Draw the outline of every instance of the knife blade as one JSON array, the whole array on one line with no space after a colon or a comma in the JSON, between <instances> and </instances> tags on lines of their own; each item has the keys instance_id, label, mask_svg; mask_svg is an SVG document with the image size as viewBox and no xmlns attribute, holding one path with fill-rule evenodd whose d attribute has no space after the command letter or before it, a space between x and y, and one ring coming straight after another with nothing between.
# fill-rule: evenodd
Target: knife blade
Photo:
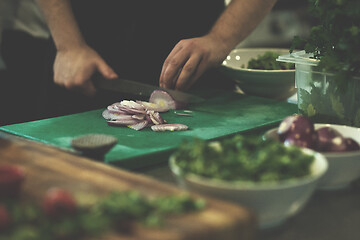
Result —
<instances>
[{"instance_id":1,"label":"knife blade","mask_svg":"<svg viewBox=\"0 0 360 240\"><path fill-rule=\"evenodd\" d=\"M150 97L151 93L155 90L163 90L167 92L177 101L189 103L197 103L206 100L201 97L192 94L186 93L180 91L163 88L160 87L134 81L121 78L118 78L110 80L98 75L94 77L93 82L96 88L100 88L106 90L132 94L137 95L144 97Z\"/></svg>"}]
</instances>

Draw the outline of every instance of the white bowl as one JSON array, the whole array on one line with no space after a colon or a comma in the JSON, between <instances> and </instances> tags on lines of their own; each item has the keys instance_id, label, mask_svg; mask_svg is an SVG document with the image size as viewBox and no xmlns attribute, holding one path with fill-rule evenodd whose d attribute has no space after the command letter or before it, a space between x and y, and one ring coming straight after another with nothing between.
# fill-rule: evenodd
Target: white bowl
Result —
<instances>
[{"instance_id":1,"label":"white bowl","mask_svg":"<svg viewBox=\"0 0 360 240\"><path fill-rule=\"evenodd\" d=\"M290 53L288 49L269 48L240 48L232 50L225 60L223 62L220 68L221 72L234 81L235 81L238 86L245 94L281 100L287 99L296 93L295 82L295 69L289 70L266 70L250 69L242 67L243 63L246 66L251 59L263 54L268 51L274 52L280 54Z\"/></svg>"},{"instance_id":2,"label":"white bowl","mask_svg":"<svg viewBox=\"0 0 360 240\"><path fill-rule=\"evenodd\" d=\"M253 210L257 215L260 229L268 228L280 225L287 219L295 214L304 207L315 189L319 180L327 170L327 162L324 156L308 149L304 149L304 152L315 156L315 160L311 167L311 175L301 178L271 183L239 182L234 182L211 179L192 174L183 175L180 168L176 164L174 154L170 158L169 164L172 172L176 177L178 183L181 187L190 191L210 196L216 198L233 202L247 207Z\"/></svg>"},{"instance_id":3,"label":"white bowl","mask_svg":"<svg viewBox=\"0 0 360 240\"><path fill-rule=\"evenodd\" d=\"M323 189L334 190L343 188L347 186L352 182L360 177L360 149L359 151L341 152L337 153L331 152L326 152L322 153L328 161L329 169L319 183L318 188ZM341 125L331 124L326 124L314 123L316 129L323 127L330 127L338 131L345 137L351 137L360 144L360 128L353 127ZM277 132L277 128L269 130L265 133L264 138L269 138L278 140Z\"/></svg>"}]
</instances>

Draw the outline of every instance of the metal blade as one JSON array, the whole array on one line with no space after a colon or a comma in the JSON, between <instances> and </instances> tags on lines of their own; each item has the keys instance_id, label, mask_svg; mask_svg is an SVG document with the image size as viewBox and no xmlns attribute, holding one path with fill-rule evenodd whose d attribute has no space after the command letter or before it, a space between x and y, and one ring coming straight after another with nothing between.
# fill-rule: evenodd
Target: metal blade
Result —
<instances>
[{"instance_id":1,"label":"metal blade","mask_svg":"<svg viewBox=\"0 0 360 240\"><path fill-rule=\"evenodd\" d=\"M121 92L124 93L128 93L145 97L150 97L151 93L155 90L163 90L167 92L177 101L191 103L195 103L204 101L204 99L198 96L186 93L180 91L167 89L151 85L138 82L120 78L110 80L105 78L101 76L96 76L93 80L95 87L111 91Z\"/></svg>"}]
</instances>

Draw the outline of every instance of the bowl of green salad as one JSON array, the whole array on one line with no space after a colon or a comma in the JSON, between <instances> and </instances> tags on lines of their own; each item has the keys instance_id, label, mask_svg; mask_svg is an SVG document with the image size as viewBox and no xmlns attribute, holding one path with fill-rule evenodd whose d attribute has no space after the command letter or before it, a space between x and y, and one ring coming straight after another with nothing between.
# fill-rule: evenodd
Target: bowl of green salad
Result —
<instances>
[{"instance_id":1,"label":"bowl of green salad","mask_svg":"<svg viewBox=\"0 0 360 240\"><path fill-rule=\"evenodd\" d=\"M296 93L295 84L295 64L276 61L278 56L289 53L289 49L267 48L239 48L231 51L227 58L222 63L219 70L226 76L234 81L241 92L246 94L279 100L284 100L290 97Z\"/></svg>"},{"instance_id":2,"label":"bowl of green salad","mask_svg":"<svg viewBox=\"0 0 360 240\"><path fill-rule=\"evenodd\" d=\"M211 142L200 139L196 139L182 143L170 157L169 166L179 185L186 190L233 202L247 207L255 212L258 218L259 228L262 229L277 226L296 214L305 206L316 188L319 181L326 171L328 166L325 157L321 154L308 149L303 149L296 146L287 147L277 141L269 140L264 141L261 137L253 137L236 135L232 137Z\"/></svg>"}]
</instances>

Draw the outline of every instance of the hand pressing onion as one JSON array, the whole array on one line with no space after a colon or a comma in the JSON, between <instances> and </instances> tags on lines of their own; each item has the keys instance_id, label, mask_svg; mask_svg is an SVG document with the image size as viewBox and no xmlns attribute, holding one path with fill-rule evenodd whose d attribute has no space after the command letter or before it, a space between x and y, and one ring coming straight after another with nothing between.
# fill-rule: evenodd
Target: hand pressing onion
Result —
<instances>
[{"instance_id":1,"label":"hand pressing onion","mask_svg":"<svg viewBox=\"0 0 360 240\"><path fill-rule=\"evenodd\" d=\"M311 120L304 116L295 114L296 115L289 116L284 119L279 126L277 133L280 141L287 145L295 145L301 147L310 148L317 151L324 152L336 152L353 151L360 150L359 144L354 140L350 138L344 138L340 132L330 127L323 127L316 130Z\"/></svg>"},{"instance_id":2,"label":"hand pressing onion","mask_svg":"<svg viewBox=\"0 0 360 240\"><path fill-rule=\"evenodd\" d=\"M167 124L160 114L160 112L165 112L170 110L168 109L178 109L182 106L186 106L182 103L176 102L168 93L162 90L156 90L151 94L149 102L140 101L124 100L120 102L114 103L108 106L107 109L103 111L102 116L107 122L109 126L125 126L136 130L140 130L146 127L151 126L152 131L171 131L186 130L189 128L185 125L181 124ZM152 127L154 126L160 126L158 127Z\"/></svg>"}]
</instances>

